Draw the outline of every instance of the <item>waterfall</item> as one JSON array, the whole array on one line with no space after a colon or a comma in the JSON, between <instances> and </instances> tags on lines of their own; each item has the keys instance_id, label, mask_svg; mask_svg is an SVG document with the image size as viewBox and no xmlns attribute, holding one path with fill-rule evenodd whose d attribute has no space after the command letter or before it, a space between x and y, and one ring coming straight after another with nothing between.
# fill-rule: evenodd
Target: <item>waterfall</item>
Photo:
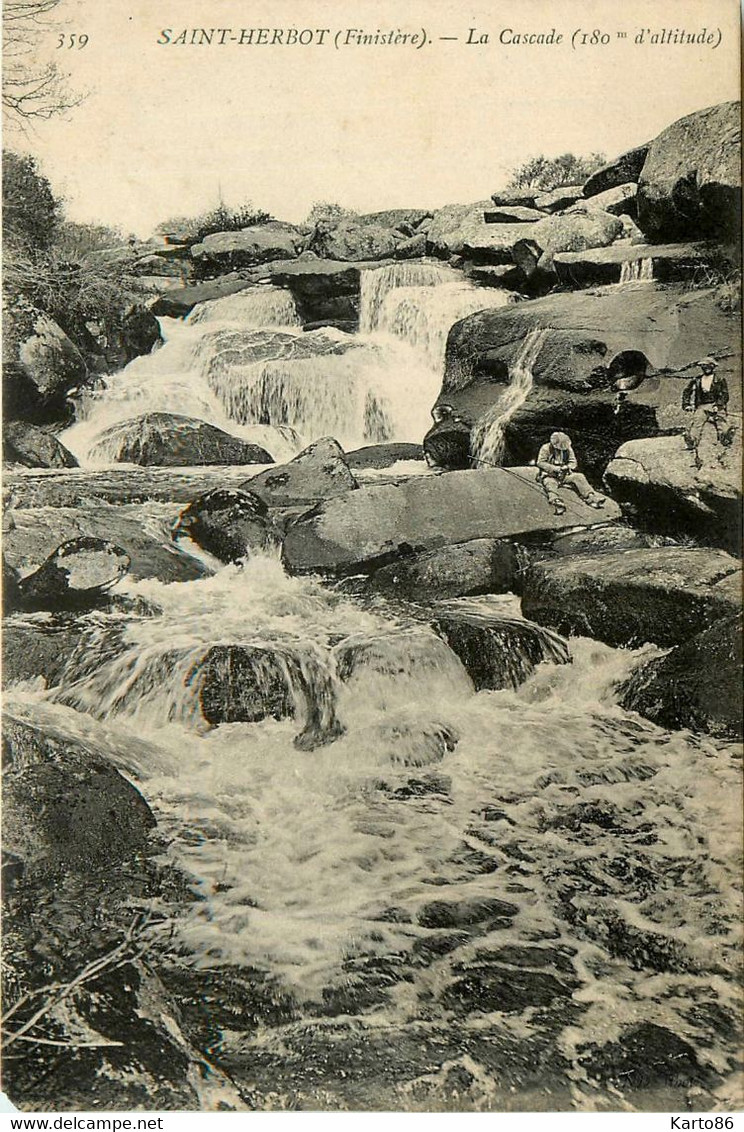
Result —
<instances>
[{"instance_id":1,"label":"waterfall","mask_svg":"<svg viewBox=\"0 0 744 1132\"><path fill-rule=\"evenodd\" d=\"M477 422L472 432L471 449L473 457L491 464L500 465L504 457L506 425L526 399L534 383L533 369L549 331L547 328L535 327L525 336L518 354L509 369L510 383L496 402L483 415Z\"/></svg>"},{"instance_id":2,"label":"waterfall","mask_svg":"<svg viewBox=\"0 0 744 1132\"><path fill-rule=\"evenodd\" d=\"M437 261L424 261L400 261L378 268L364 270L361 275L360 292L360 332L369 334L378 329L384 302L389 293L398 288L419 288L439 286L457 281L458 275L453 269Z\"/></svg>"},{"instance_id":3,"label":"waterfall","mask_svg":"<svg viewBox=\"0 0 744 1132\"><path fill-rule=\"evenodd\" d=\"M223 298L197 304L185 320L189 325L220 322L248 327L298 327L302 324L292 294L287 290L270 286L250 287Z\"/></svg>"},{"instance_id":4,"label":"waterfall","mask_svg":"<svg viewBox=\"0 0 744 1132\"><path fill-rule=\"evenodd\" d=\"M628 261L623 262L621 266L620 283L623 284L644 281L651 281L654 277L654 268L653 259L649 257L644 257Z\"/></svg>"}]
</instances>

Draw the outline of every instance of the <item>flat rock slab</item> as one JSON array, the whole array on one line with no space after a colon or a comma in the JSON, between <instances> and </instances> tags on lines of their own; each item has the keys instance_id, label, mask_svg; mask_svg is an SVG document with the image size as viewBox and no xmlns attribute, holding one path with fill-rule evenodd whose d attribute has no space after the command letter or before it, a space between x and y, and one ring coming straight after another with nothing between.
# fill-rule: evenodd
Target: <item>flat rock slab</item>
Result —
<instances>
[{"instance_id":1,"label":"flat rock slab","mask_svg":"<svg viewBox=\"0 0 744 1132\"><path fill-rule=\"evenodd\" d=\"M582 251L557 252L553 258L553 264L560 280L565 283L584 285L593 284L610 284L620 282L623 264L651 260L652 277L661 281L674 280L688 277L714 255L709 244L702 243L689 243L654 245L623 242L606 247L592 248Z\"/></svg>"},{"instance_id":2,"label":"flat rock slab","mask_svg":"<svg viewBox=\"0 0 744 1132\"><path fill-rule=\"evenodd\" d=\"M711 626L719 618L735 616L741 606L741 563L725 551L709 548L682 548L669 546L545 561L533 565L525 578L522 602L523 615L561 633L593 637L613 646L637 645L650 641L666 647L676 645Z\"/></svg>"},{"instance_id":3,"label":"flat rock slab","mask_svg":"<svg viewBox=\"0 0 744 1132\"><path fill-rule=\"evenodd\" d=\"M131 558L130 576L135 579L153 577L165 582L190 581L209 573L206 567L195 558L183 553L170 540L167 522L153 523L149 531L140 507L93 505L79 508L58 507L22 508L13 512L12 522L3 532L4 553L8 564L24 575L32 574L63 542L83 536L101 539L111 538Z\"/></svg>"},{"instance_id":4,"label":"flat rock slab","mask_svg":"<svg viewBox=\"0 0 744 1132\"><path fill-rule=\"evenodd\" d=\"M609 499L601 512L583 504L573 493L565 492L566 513L557 517L535 481L535 468L491 469L454 472L388 485L364 487L324 503L289 528L284 546L284 559L291 571L346 573L370 569L390 562L403 553L431 550L454 543L483 538L506 538L538 531L548 531L620 518L619 508Z\"/></svg>"},{"instance_id":5,"label":"flat rock slab","mask_svg":"<svg viewBox=\"0 0 744 1132\"><path fill-rule=\"evenodd\" d=\"M184 469L172 468L155 468L56 471L3 475L4 504L15 508L60 507L79 507L92 500L114 504L157 502L189 503L198 496L216 487L236 487L246 479L246 466L236 465Z\"/></svg>"}]
</instances>

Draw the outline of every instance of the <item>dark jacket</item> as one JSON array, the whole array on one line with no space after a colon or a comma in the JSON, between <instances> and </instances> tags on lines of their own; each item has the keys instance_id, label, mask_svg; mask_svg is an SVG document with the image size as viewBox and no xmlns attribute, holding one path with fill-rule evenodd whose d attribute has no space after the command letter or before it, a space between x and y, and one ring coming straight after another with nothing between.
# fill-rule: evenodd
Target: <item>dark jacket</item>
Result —
<instances>
[{"instance_id":1,"label":"dark jacket","mask_svg":"<svg viewBox=\"0 0 744 1132\"><path fill-rule=\"evenodd\" d=\"M695 410L703 405L712 405L720 409L725 409L729 400L729 392L727 383L724 377L715 374L710 388L707 392L702 387L702 375L695 375L684 390L682 397L682 408Z\"/></svg>"}]
</instances>

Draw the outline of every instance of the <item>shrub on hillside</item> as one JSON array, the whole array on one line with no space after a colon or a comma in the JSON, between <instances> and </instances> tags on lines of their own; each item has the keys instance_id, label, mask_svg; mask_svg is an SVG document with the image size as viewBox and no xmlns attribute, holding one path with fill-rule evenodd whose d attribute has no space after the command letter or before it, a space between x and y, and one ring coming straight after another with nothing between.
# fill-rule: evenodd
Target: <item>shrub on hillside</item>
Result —
<instances>
[{"instance_id":1,"label":"shrub on hillside","mask_svg":"<svg viewBox=\"0 0 744 1132\"><path fill-rule=\"evenodd\" d=\"M37 254L46 250L54 240L62 215L62 204L54 195L48 180L40 171L34 157L4 150L2 176L3 222L3 238L7 246L23 250L28 254Z\"/></svg>"},{"instance_id":2,"label":"shrub on hillside","mask_svg":"<svg viewBox=\"0 0 744 1132\"><path fill-rule=\"evenodd\" d=\"M508 187L514 189L533 189L541 191L548 191L564 185L582 184L594 172L606 163L606 155L599 153L593 153L584 157L568 153L552 158L541 155L534 157L512 171Z\"/></svg>"},{"instance_id":3,"label":"shrub on hillside","mask_svg":"<svg viewBox=\"0 0 744 1132\"><path fill-rule=\"evenodd\" d=\"M176 236L178 242L193 244L200 242L208 235L225 231L235 231L265 223L273 219L270 213L255 208L249 201L235 208L230 208L222 203L207 212L191 217L178 217L167 220L158 225L156 231L163 236Z\"/></svg>"}]
</instances>

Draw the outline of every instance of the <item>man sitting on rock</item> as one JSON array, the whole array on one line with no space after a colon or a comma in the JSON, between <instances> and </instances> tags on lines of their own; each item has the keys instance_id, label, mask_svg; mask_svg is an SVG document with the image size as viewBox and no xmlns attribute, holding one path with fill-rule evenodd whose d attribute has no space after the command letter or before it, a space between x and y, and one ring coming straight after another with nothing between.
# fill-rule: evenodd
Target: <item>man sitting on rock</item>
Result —
<instances>
[{"instance_id":1,"label":"man sitting on rock","mask_svg":"<svg viewBox=\"0 0 744 1132\"><path fill-rule=\"evenodd\" d=\"M699 470L702 463L699 452L703 431L707 425L712 425L715 430L717 442L725 445L730 442L731 436L727 412L729 392L726 380L715 372L718 364L714 358L708 357L697 363L701 372L693 377L683 391L682 400L682 409L693 413L692 421L684 434L686 446L694 451L695 465Z\"/></svg>"},{"instance_id":2,"label":"man sitting on rock","mask_svg":"<svg viewBox=\"0 0 744 1132\"><path fill-rule=\"evenodd\" d=\"M606 501L605 497L594 491L584 475L577 471L578 465L571 441L567 434L560 432L554 432L547 443L542 446L537 457L538 481L541 485L549 502L553 506L556 516L566 512L566 505L558 493L559 487L567 486L577 493L582 500L593 508L602 508Z\"/></svg>"}]
</instances>

